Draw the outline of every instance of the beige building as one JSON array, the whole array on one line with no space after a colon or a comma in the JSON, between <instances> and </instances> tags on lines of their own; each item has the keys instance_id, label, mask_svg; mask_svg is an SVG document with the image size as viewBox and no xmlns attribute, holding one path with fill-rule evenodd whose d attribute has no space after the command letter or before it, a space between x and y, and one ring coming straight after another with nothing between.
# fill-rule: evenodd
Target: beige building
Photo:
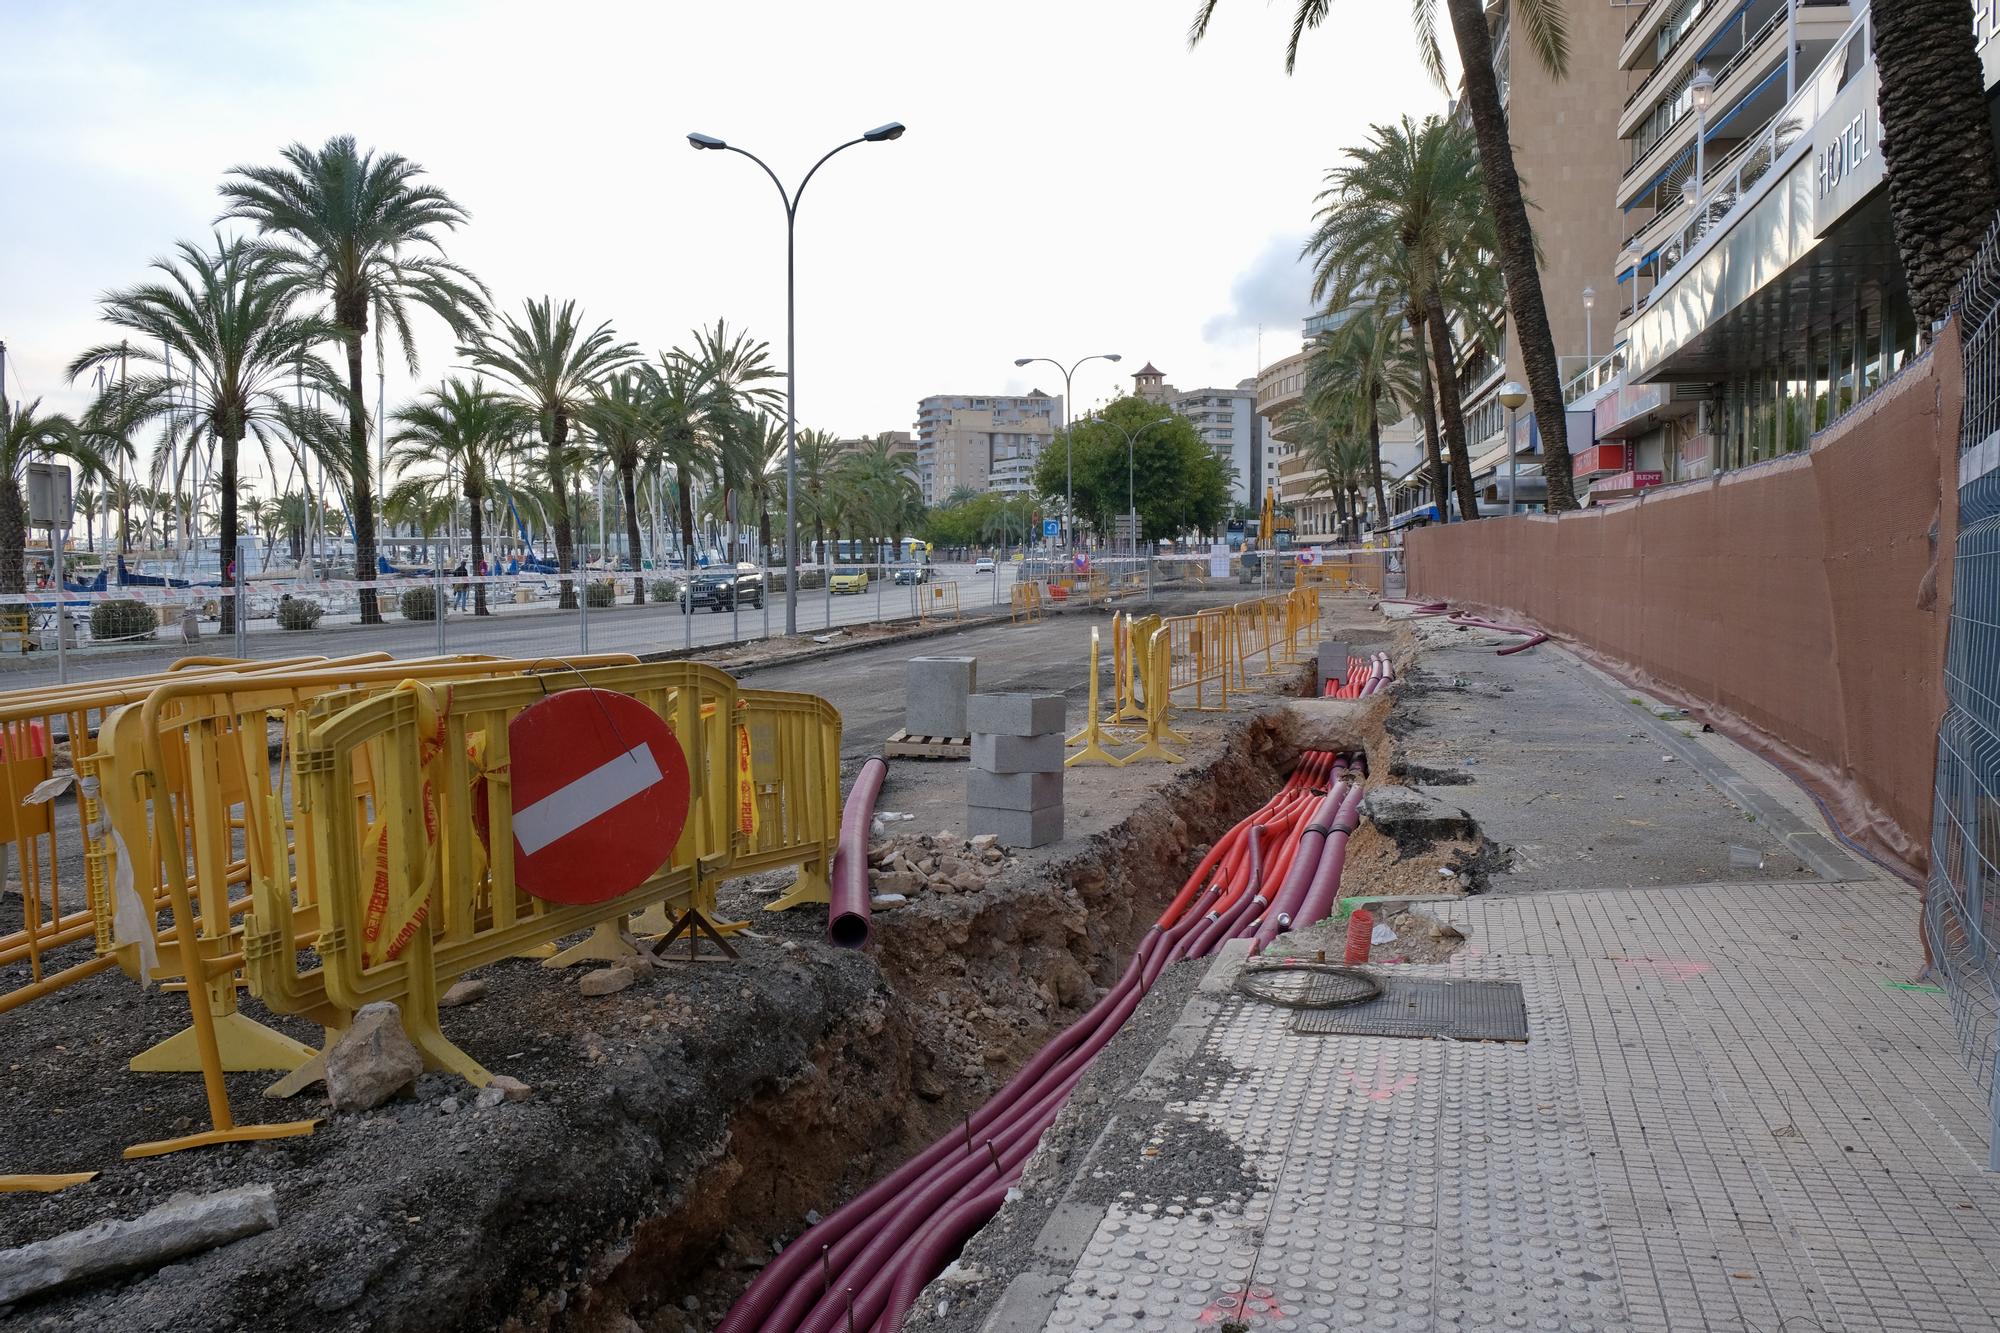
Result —
<instances>
[{"instance_id":1,"label":"beige building","mask_svg":"<svg viewBox=\"0 0 2000 1333\"><path fill-rule=\"evenodd\" d=\"M917 447L914 435L907 431L886 431L877 435L840 439L835 442L840 454L844 455L855 451L865 445L872 444L877 438L885 438L889 441L891 457L906 459L914 469L916 461Z\"/></svg>"},{"instance_id":2,"label":"beige building","mask_svg":"<svg viewBox=\"0 0 2000 1333\"><path fill-rule=\"evenodd\" d=\"M1056 424L1061 418L1063 398L1036 391L1026 396L933 395L920 401L915 434L915 464L925 503L938 504L960 489L1017 494L1031 492L1034 465L1042 450L1052 442Z\"/></svg>"}]
</instances>

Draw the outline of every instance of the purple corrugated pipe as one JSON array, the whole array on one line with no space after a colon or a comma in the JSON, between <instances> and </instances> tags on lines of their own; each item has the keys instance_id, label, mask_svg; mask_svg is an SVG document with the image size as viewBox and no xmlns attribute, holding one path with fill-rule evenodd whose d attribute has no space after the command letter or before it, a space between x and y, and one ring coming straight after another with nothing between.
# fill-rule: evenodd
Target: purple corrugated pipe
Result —
<instances>
[{"instance_id":1,"label":"purple corrugated pipe","mask_svg":"<svg viewBox=\"0 0 2000 1333\"><path fill-rule=\"evenodd\" d=\"M1313 925L1327 917L1337 899L1349 837L1357 825L1362 794L1360 784L1350 785L1335 817L1333 829L1312 882L1295 917L1292 928L1297 929Z\"/></svg>"},{"instance_id":2,"label":"purple corrugated pipe","mask_svg":"<svg viewBox=\"0 0 2000 1333\"><path fill-rule=\"evenodd\" d=\"M1343 797L1344 788L1337 780L1345 770L1344 765L1335 765L1335 784L1322 800L1303 831L1286 880L1265 911L1255 934L1254 952L1262 950L1295 913L1316 871L1323 850L1326 832L1331 828Z\"/></svg>"},{"instance_id":3,"label":"purple corrugated pipe","mask_svg":"<svg viewBox=\"0 0 2000 1333\"><path fill-rule=\"evenodd\" d=\"M857 774L845 806L830 874L830 896L827 932L830 943L840 948L857 949L864 947L872 937L871 894L868 864L869 839L874 813L886 772L886 762L880 757L869 759Z\"/></svg>"}]
</instances>

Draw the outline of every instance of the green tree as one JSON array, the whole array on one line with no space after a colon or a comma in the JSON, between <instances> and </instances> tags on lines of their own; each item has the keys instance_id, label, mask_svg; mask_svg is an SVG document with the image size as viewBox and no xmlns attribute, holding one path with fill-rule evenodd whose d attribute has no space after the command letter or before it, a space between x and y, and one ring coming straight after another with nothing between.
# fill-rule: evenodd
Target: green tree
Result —
<instances>
[{"instance_id":1,"label":"green tree","mask_svg":"<svg viewBox=\"0 0 2000 1333\"><path fill-rule=\"evenodd\" d=\"M819 563L830 563L826 543L826 528L837 512L837 499L834 493L834 472L841 454L841 446L830 431L811 429L797 432L797 493L795 500L799 521L811 524Z\"/></svg>"},{"instance_id":2,"label":"green tree","mask_svg":"<svg viewBox=\"0 0 2000 1333\"><path fill-rule=\"evenodd\" d=\"M468 504L471 568L476 573L484 559L484 508L498 481L501 464L516 450L531 423L518 401L488 388L476 377L470 382L454 377L392 414L397 430L388 439L391 463L400 473L418 464L444 468L438 497L447 505L446 527L452 527L450 483L455 474L459 493ZM427 492L412 491L407 508L428 514L433 502ZM484 580L474 582L475 615L489 615ZM420 479L411 477L406 484L417 485Z\"/></svg>"},{"instance_id":3,"label":"green tree","mask_svg":"<svg viewBox=\"0 0 2000 1333\"><path fill-rule=\"evenodd\" d=\"M162 279L106 294L99 307L105 321L135 337L89 349L69 365L70 380L127 357L141 369L99 397L92 419L103 437L125 439L141 424L157 422L163 426L160 460L207 443L218 448L221 558L226 567L235 560L239 496L238 453L245 438L255 439L275 472L276 449L299 448L323 458L336 470L344 462L335 422L317 409L298 405L296 386L303 383L344 400L347 388L312 349L338 335L331 324L298 308L310 291L280 252L250 242L218 240L212 254L183 241L175 258L154 262ZM233 629L235 596L226 589L221 601L223 626ZM169 357L185 376L192 367L191 382L164 373Z\"/></svg>"},{"instance_id":4,"label":"green tree","mask_svg":"<svg viewBox=\"0 0 2000 1333\"><path fill-rule=\"evenodd\" d=\"M1549 511L1576 509L1561 380L1542 290L1535 238L1509 140L1506 112L1499 87L1484 0L1442 0L1463 73L1462 95L1477 141L1480 177L1505 286L1513 342L1520 352L1542 439ZM1512 0L1510 34L1514 60L1529 52L1556 80L1567 76L1568 30L1563 0ZM1412 20L1420 56L1434 80L1444 86L1445 71L1438 26L1440 0L1412 0ZM1322 26L1332 10L1332 0L1296 0L1285 62L1287 74L1295 69L1298 46L1305 32ZM1199 0L1189 35L1190 45L1200 43L1221 0ZM1446 380L1444 397L1450 399L1456 384Z\"/></svg>"},{"instance_id":5,"label":"green tree","mask_svg":"<svg viewBox=\"0 0 2000 1333\"><path fill-rule=\"evenodd\" d=\"M566 574L574 568L573 551L574 535L569 492L579 461L570 430L602 379L638 360L640 354L632 344L619 342L607 321L587 331L573 300L556 309L548 296L525 302L523 320L501 315L497 328L478 330L460 353L513 386L516 399L537 423L544 451L542 462L560 572ZM560 581L560 606L575 609L575 589L568 578Z\"/></svg>"},{"instance_id":6,"label":"green tree","mask_svg":"<svg viewBox=\"0 0 2000 1333\"><path fill-rule=\"evenodd\" d=\"M1117 517L1126 512L1128 491L1128 431L1130 435L1130 486L1143 540L1154 542L1192 532L1213 530L1225 517L1229 500L1228 470L1185 417L1163 414L1159 405L1131 396L1114 401L1094 417L1075 422L1038 458L1034 480L1037 491L1053 505L1065 495L1066 462L1074 448L1073 477L1077 516L1100 534L1112 531Z\"/></svg>"},{"instance_id":7,"label":"green tree","mask_svg":"<svg viewBox=\"0 0 2000 1333\"><path fill-rule=\"evenodd\" d=\"M1412 336L1409 323L1372 306L1357 310L1336 328L1316 339L1307 370L1305 398L1338 418L1344 417L1358 422L1367 435L1371 460L1370 477L1379 514L1386 520L1389 514L1381 455L1381 429L1430 404L1419 402L1422 381L1418 366L1424 354ZM1426 436L1428 460L1441 476L1441 457L1434 428ZM1426 417L1435 426L1434 412Z\"/></svg>"},{"instance_id":8,"label":"green tree","mask_svg":"<svg viewBox=\"0 0 2000 1333\"><path fill-rule=\"evenodd\" d=\"M892 547L900 557L901 539L910 532L923 528L924 512L919 485L912 469L912 460L894 453L890 439L886 434L867 441L844 455L836 466L836 484L845 496L845 508L859 529L855 535L874 539L882 547Z\"/></svg>"},{"instance_id":9,"label":"green tree","mask_svg":"<svg viewBox=\"0 0 2000 1333\"><path fill-rule=\"evenodd\" d=\"M41 413L39 398L25 404L0 401L0 591L17 595L26 593L24 558L26 542L26 512L21 486L29 462L39 457L63 457L76 463L87 479L109 480L105 449L116 445L108 437L82 427L63 413Z\"/></svg>"},{"instance_id":10,"label":"green tree","mask_svg":"<svg viewBox=\"0 0 2000 1333\"><path fill-rule=\"evenodd\" d=\"M432 310L463 341L487 315L487 291L477 278L445 257L440 236L469 220L467 211L440 188L419 182L424 168L395 153L360 152L354 136L334 136L319 150L297 142L282 151L283 166L235 166L219 189L227 205L222 217L249 220L265 234L283 238L285 264L329 297L332 323L346 354L346 392L338 399L348 407L347 476L356 546L356 578L375 578L376 538L362 349L372 310L378 332L384 323L394 329L412 375L419 364L409 318L412 303ZM380 615L373 587L363 587L360 600L363 623L379 623Z\"/></svg>"},{"instance_id":11,"label":"green tree","mask_svg":"<svg viewBox=\"0 0 2000 1333\"><path fill-rule=\"evenodd\" d=\"M643 368L615 372L597 387L583 408L583 418L617 476L629 551L636 571L640 566L641 544L639 528L638 475L652 448L655 404L653 394ZM645 578L634 578L633 605L643 605L646 595Z\"/></svg>"},{"instance_id":12,"label":"green tree","mask_svg":"<svg viewBox=\"0 0 2000 1333\"><path fill-rule=\"evenodd\" d=\"M686 569L693 570L695 562L692 494L694 482L711 476L714 464L704 423L713 399L701 370L682 350L661 353L658 365L646 367L655 463L662 472L671 470L680 537L680 550Z\"/></svg>"}]
</instances>

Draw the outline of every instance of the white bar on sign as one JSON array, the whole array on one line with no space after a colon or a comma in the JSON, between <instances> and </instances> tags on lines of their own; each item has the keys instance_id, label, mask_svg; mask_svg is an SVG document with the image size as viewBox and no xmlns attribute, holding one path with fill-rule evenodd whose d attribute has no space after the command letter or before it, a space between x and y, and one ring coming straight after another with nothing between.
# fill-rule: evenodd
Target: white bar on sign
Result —
<instances>
[{"instance_id":1,"label":"white bar on sign","mask_svg":"<svg viewBox=\"0 0 2000 1333\"><path fill-rule=\"evenodd\" d=\"M513 815L513 831L523 853L530 856L661 781L662 773L649 748L643 742Z\"/></svg>"}]
</instances>

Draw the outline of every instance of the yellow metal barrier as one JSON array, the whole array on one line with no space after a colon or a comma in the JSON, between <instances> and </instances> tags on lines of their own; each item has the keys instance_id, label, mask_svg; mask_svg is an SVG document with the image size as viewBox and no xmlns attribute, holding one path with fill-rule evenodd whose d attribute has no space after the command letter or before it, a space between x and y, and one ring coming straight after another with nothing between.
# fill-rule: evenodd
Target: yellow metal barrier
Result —
<instances>
[{"instance_id":1,"label":"yellow metal barrier","mask_svg":"<svg viewBox=\"0 0 2000 1333\"><path fill-rule=\"evenodd\" d=\"M944 582L918 586L916 592L919 622L926 622L948 618L956 622L960 617L959 589L956 581Z\"/></svg>"},{"instance_id":2,"label":"yellow metal barrier","mask_svg":"<svg viewBox=\"0 0 2000 1333\"><path fill-rule=\"evenodd\" d=\"M1042 618L1042 597L1040 585L1035 582L1015 582L1010 591L1010 623L1038 623Z\"/></svg>"},{"instance_id":3,"label":"yellow metal barrier","mask_svg":"<svg viewBox=\"0 0 2000 1333\"><path fill-rule=\"evenodd\" d=\"M1122 761L1127 764L1149 760L1172 763L1182 762L1184 757L1165 748L1165 741L1184 745L1189 738L1172 730L1169 724L1171 705L1172 633L1164 623L1147 629L1135 639L1135 657L1142 665L1140 675L1145 707L1145 729L1140 746Z\"/></svg>"},{"instance_id":4,"label":"yellow metal barrier","mask_svg":"<svg viewBox=\"0 0 2000 1333\"><path fill-rule=\"evenodd\" d=\"M1088 692L1085 728L1067 739L1067 746L1080 748L1077 754L1069 756L1064 760L1064 768L1096 763L1114 767L1122 766L1123 761L1105 748L1107 743L1123 743L1123 739L1109 731L1099 713L1099 694L1101 670L1100 632L1098 627L1092 625Z\"/></svg>"},{"instance_id":5,"label":"yellow metal barrier","mask_svg":"<svg viewBox=\"0 0 2000 1333\"><path fill-rule=\"evenodd\" d=\"M1168 691L1194 690L1194 699L1188 706L1201 711L1226 710L1236 648L1232 644L1232 608L1215 608L1183 616L1167 617L1163 623L1169 646Z\"/></svg>"}]
</instances>

